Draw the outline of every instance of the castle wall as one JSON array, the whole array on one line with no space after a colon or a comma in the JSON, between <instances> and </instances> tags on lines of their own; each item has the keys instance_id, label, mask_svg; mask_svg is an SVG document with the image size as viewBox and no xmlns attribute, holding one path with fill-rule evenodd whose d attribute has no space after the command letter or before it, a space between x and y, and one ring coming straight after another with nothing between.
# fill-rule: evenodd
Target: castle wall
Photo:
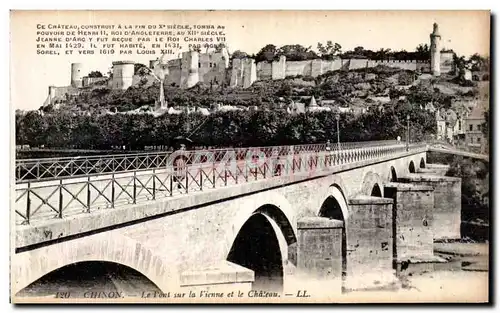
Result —
<instances>
[{"instance_id":1,"label":"castle wall","mask_svg":"<svg viewBox=\"0 0 500 313\"><path fill-rule=\"evenodd\" d=\"M82 86L82 87L86 87L90 86L99 82L107 81L110 78L106 77L91 77L85 76L87 77L83 77Z\"/></svg>"},{"instance_id":2,"label":"castle wall","mask_svg":"<svg viewBox=\"0 0 500 313\"><path fill-rule=\"evenodd\" d=\"M322 63L322 74L327 73L325 72L331 71L340 70L342 66L342 60L340 59L336 59L334 60L323 60Z\"/></svg>"},{"instance_id":3,"label":"castle wall","mask_svg":"<svg viewBox=\"0 0 500 313\"><path fill-rule=\"evenodd\" d=\"M376 60L372 60L370 59L368 60L367 61L367 66L370 68L375 67L377 65L377 61Z\"/></svg>"},{"instance_id":4,"label":"castle wall","mask_svg":"<svg viewBox=\"0 0 500 313\"><path fill-rule=\"evenodd\" d=\"M350 59L349 62L350 60L349 70L352 70L366 68L367 63L367 59Z\"/></svg>"},{"instance_id":5,"label":"castle wall","mask_svg":"<svg viewBox=\"0 0 500 313\"><path fill-rule=\"evenodd\" d=\"M66 95L70 96L79 94L79 89L72 86L62 86L64 87L49 86L48 97L48 103L45 104L54 104L57 102L64 102L68 99Z\"/></svg>"},{"instance_id":6,"label":"castle wall","mask_svg":"<svg viewBox=\"0 0 500 313\"><path fill-rule=\"evenodd\" d=\"M230 80L230 87L237 87L241 85L242 84L241 80L243 76L243 72L242 59L233 59L232 62L232 66Z\"/></svg>"},{"instance_id":7,"label":"castle wall","mask_svg":"<svg viewBox=\"0 0 500 313\"><path fill-rule=\"evenodd\" d=\"M199 65L200 67L199 58L199 53L195 51L190 51L182 53L181 66L181 79L180 84L181 88L191 88L199 82Z\"/></svg>"},{"instance_id":8,"label":"castle wall","mask_svg":"<svg viewBox=\"0 0 500 313\"><path fill-rule=\"evenodd\" d=\"M440 71L443 73L448 73L454 70L453 55L453 53L451 52L441 52L440 55Z\"/></svg>"},{"instance_id":9,"label":"castle wall","mask_svg":"<svg viewBox=\"0 0 500 313\"><path fill-rule=\"evenodd\" d=\"M312 66L312 62L311 60L307 60L305 61L288 61L284 64L286 64L285 77L290 76L295 76L299 75L306 76L311 76ZM274 68L274 63L273 65L273 70Z\"/></svg>"},{"instance_id":10,"label":"castle wall","mask_svg":"<svg viewBox=\"0 0 500 313\"><path fill-rule=\"evenodd\" d=\"M406 61L402 60L384 60L380 61L374 61L376 65L380 65L397 68L405 70L409 70L416 71L418 62L415 60Z\"/></svg>"},{"instance_id":11,"label":"castle wall","mask_svg":"<svg viewBox=\"0 0 500 313\"><path fill-rule=\"evenodd\" d=\"M251 86L257 79L257 68L254 59L248 58L243 59L233 59L232 69L230 73L230 87L238 87L247 88Z\"/></svg>"},{"instance_id":12,"label":"castle wall","mask_svg":"<svg viewBox=\"0 0 500 313\"><path fill-rule=\"evenodd\" d=\"M181 59L176 59L172 60L169 60L167 63L169 74L165 76L165 80L164 84L169 86L173 84L175 84L175 86L179 87L181 83Z\"/></svg>"},{"instance_id":13,"label":"castle wall","mask_svg":"<svg viewBox=\"0 0 500 313\"><path fill-rule=\"evenodd\" d=\"M173 84L178 87L180 86L181 78L181 71L182 73L180 66L178 67L169 67L169 75L165 76L165 85L169 85L169 86Z\"/></svg>"},{"instance_id":14,"label":"castle wall","mask_svg":"<svg viewBox=\"0 0 500 313\"><path fill-rule=\"evenodd\" d=\"M272 64L272 79L275 80L284 79L286 76L286 57L281 55L278 61L273 61Z\"/></svg>"},{"instance_id":15,"label":"castle wall","mask_svg":"<svg viewBox=\"0 0 500 313\"><path fill-rule=\"evenodd\" d=\"M430 72L430 63L428 62L417 62L416 66L416 70L422 72Z\"/></svg>"},{"instance_id":16,"label":"castle wall","mask_svg":"<svg viewBox=\"0 0 500 313\"><path fill-rule=\"evenodd\" d=\"M245 59L243 62L243 88L247 88L249 87L256 81L257 77L256 71L256 67L255 63L253 59Z\"/></svg>"},{"instance_id":17,"label":"castle wall","mask_svg":"<svg viewBox=\"0 0 500 313\"><path fill-rule=\"evenodd\" d=\"M309 74L313 77L316 77L322 74L323 72L323 60L319 59L316 59L311 61L311 74Z\"/></svg>"},{"instance_id":18,"label":"castle wall","mask_svg":"<svg viewBox=\"0 0 500 313\"><path fill-rule=\"evenodd\" d=\"M272 63L266 62L265 61L257 63L256 68L257 66L257 79L260 80L268 80L272 79Z\"/></svg>"},{"instance_id":19,"label":"castle wall","mask_svg":"<svg viewBox=\"0 0 500 313\"><path fill-rule=\"evenodd\" d=\"M198 66L199 80L207 84L213 83L220 84L225 81L226 69L228 66L228 61L223 53L210 53L208 54L200 54L199 57Z\"/></svg>"}]
</instances>

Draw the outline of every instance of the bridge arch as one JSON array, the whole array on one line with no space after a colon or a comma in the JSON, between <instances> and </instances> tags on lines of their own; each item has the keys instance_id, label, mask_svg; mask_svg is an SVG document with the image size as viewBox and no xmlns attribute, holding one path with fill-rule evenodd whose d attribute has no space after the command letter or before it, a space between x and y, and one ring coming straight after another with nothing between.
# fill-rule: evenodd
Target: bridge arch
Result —
<instances>
[{"instance_id":1,"label":"bridge arch","mask_svg":"<svg viewBox=\"0 0 500 313\"><path fill-rule=\"evenodd\" d=\"M422 157L420 161L420 163L419 167L421 168L425 168L426 166L424 158Z\"/></svg>"},{"instance_id":2,"label":"bridge arch","mask_svg":"<svg viewBox=\"0 0 500 313\"><path fill-rule=\"evenodd\" d=\"M415 165L413 161L414 160L411 160L408 167L409 173L414 173L416 172Z\"/></svg>"},{"instance_id":3,"label":"bridge arch","mask_svg":"<svg viewBox=\"0 0 500 313\"><path fill-rule=\"evenodd\" d=\"M140 286L149 292L161 292L160 288L141 273L127 266L113 262L103 261L84 261L66 265L46 274L18 292L17 296L51 296L61 291L74 294L71 297L94 296L99 292L104 292L108 297L133 296L129 294L127 288L123 289L120 285L127 286L131 281L135 285ZM112 286L118 282L117 291Z\"/></svg>"},{"instance_id":4,"label":"bridge arch","mask_svg":"<svg viewBox=\"0 0 500 313\"><path fill-rule=\"evenodd\" d=\"M398 180L398 178L396 170L394 166L391 166L389 177L390 177L389 180L391 182L397 182Z\"/></svg>"},{"instance_id":5,"label":"bridge arch","mask_svg":"<svg viewBox=\"0 0 500 313\"><path fill-rule=\"evenodd\" d=\"M43 249L39 249L16 254L12 262L16 280L13 291L17 293L39 279L50 273L69 265L86 262L106 262L118 264L133 269L147 278L163 292L173 286L178 286L178 276L166 269L161 258L148 248L143 246L139 242L115 233L108 232L73 240L67 241L48 246ZM148 258L150 262L143 262Z\"/></svg>"},{"instance_id":6,"label":"bridge arch","mask_svg":"<svg viewBox=\"0 0 500 313\"><path fill-rule=\"evenodd\" d=\"M280 208L273 204L265 204L256 209L245 221L238 230L237 234L233 240L226 259L231 262L237 264L254 271L255 279L252 289L263 290L282 291L285 278L285 268L288 262L288 247L297 241L294 230L287 215Z\"/></svg>"},{"instance_id":7,"label":"bridge arch","mask_svg":"<svg viewBox=\"0 0 500 313\"><path fill-rule=\"evenodd\" d=\"M317 214L317 216L330 218L342 220L346 221L349 217L349 210L347 202L347 198L342 188L337 183L331 184L328 189L328 193L324 199Z\"/></svg>"},{"instance_id":8,"label":"bridge arch","mask_svg":"<svg viewBox=\"0 0 500 313\"><path fill-rule=\"evenodd\" d=\"M362 185L360 193L363 195L381 197L383 196L382 191L383 185L383 181L381 177L376 173L370 171L370 172L366 173L363 179Z\"/></svg>"},{"instance_id":9,"label":"bridge arch","mask_svg":"<svg viewBox=\"0 0 500 313\"><path fill-rule=\"evenodd\" d=\"M296 210L293 209L289 201L280 193L272 191L267 191L252 197L241 198L239 203L235 203L239 208L237 213L233 219L230 231L226 237L226 250L229 251L238 233L243 226L253 214L258 213L263 214L276 221L286 239L287 243L291 244L296 242L296 218Z\"/></svg>"},{"instance_id":10,"label":"bridge arch","mask_svg":"<svg viewBox=\"0 0 500 313\"><path fill-rule=\"evenodd\" d=\"M326 198L322 204L318 213L318 216L343 221L342 231L341 246L342 268L342 276L346 272L347 264L346 262L347 258L347 235L346 222L349 217L349 212L347 203L347 199L345 198L344 194L338 185L334 184L329 189L331 194Z\"/></svg>"}]
</instances>

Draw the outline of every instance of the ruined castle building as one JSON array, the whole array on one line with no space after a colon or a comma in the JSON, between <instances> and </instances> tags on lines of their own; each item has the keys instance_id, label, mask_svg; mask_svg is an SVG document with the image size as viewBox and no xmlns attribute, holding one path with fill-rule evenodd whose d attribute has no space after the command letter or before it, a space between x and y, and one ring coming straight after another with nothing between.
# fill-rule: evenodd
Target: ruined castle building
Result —
<instances>
[{"instance_id":1,"label":"ruined castle building","mask_svg":"<svg viewBox=\"0 0 500 313\"><path fill-rule=\"evenodd\" d=\"M134 73L134 61L116 61L111 64L113 64L113 68L112 89L121 89L125 90L132 86Z\"/></svg>"},{"instance_id":2,"label":"ruined castle building","mask_svg":"<svg viewBox=\"0 0 500 313\"><path fill-rule=\"evenodd\" d=\"M81 63L72 63L71 66L71 86L77 88L81 88L82 86L82 82L84 74L83 68L83 64Z\"/></svg>"},{"instance_id":3,"label":"ruined castle building","mask_svg":"<svg viewBox=\"0 0 500 313\"><path fill-rule=\"evenodd\" d=\"M53 104L54 101L56 97L56 88L58 87L53 86L49 86L48 89L48 104Z\"/></svg>"},{"instance_id":4,"label":"ruined castle building","mask_svg":"<svg viewBox=\"0 0 500 313\"><path fill-rule=\"evenodd\" d=\"M191 88L199 82L199 53L195 51L190 51L182 53L181 66L181 80L180 84L181 88Z\"/></svg>"},{"instance_id":5,"label":"ruined castle building","mask_svg":"<svg viewBox=\"0 0 500 313\"><path fill-rule=\"evenodd\" d=\"M440 54L441 46L441 35L439 34L438 25L439 24L435 23L433 25L433 33L430 34L430 42L431 50L430 48L431 58L431 71L434 76L440 76L440 68L441 58Z\"/></svg>"}]
</instances>

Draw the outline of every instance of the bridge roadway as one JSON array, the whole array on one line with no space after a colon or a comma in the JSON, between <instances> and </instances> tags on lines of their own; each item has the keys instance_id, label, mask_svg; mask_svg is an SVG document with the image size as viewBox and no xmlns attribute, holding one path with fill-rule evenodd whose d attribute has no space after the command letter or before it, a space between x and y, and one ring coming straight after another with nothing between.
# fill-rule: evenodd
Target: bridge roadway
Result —
<instances>
[{"instance_id":1,"label":"bridge roadway","mask_svg":"<svg viewBox=\"0 0 500 313\"><path fill-rule=\"evenodd\" d=\"M434 146L430 146L428 150L428 151L433 152L437 152L441 153L452 154L466 157L483 160L485 161L489 161L489 156L487 155L470 152L452 148L450 147L445 148Z\"/></svg>"},{"instance_id":2,"label":"bridge roadway","mask_svg":"<svg viewBox=\"0 0 500 313\"><path fill-rule=\"evenodd\" d=\"M361 148L345 149L341 151L324 151L319 153L306 151L297 155L280 156L279 160L268 159L255 163L251 161L241 160L229 164L222 162L212 163L190 164L179 182L175 180L176 173L172 167L143 170L138 170L122 173L98 174L81 177L63 177L57 179L34 182L20 182L16 184L16 224L30 224L49 219L68 217L84 213L88 213L147 202L166 197L176 197L192 193L261 180L280 175L308 175L322 167L340 165L382 156L380 155L406 151L405 145L400 143L371 146L368 142L366 147ZM281 164L282 173L277 170L276 164Z\"/></svg>"},{"instance_id":3,"label":"bridge roadway","mask_svg":"<svg viewBox=\"0 0 500 313\"><path fill-rule=\"evenodd\" d=\"M282 155L278 157L256 160L227 160L223 162L210 162L190 164L180 174L171 166L148 169L137 169L126 172L89 174L84 176L45 178L41 180L25 182L21 179L16 185L16 201L15 205L16 225L36 223L41 220L66 217L136 204L167 197L173 197L265 179L276 176L291 174L307 174L322 166L333 166L378 157L380 153L391 153L405 150L405 144L391 141L385 142L366 142L363 146L354 143L339 151L330 151L314 152L322 145L311 145L312 149L302 149L299 154ZM427 145L425 150L446 153L450 153L487 160L488 156L446 148ZM283 172L278 171L278 163Z\"/></svg>"}]
</instances>

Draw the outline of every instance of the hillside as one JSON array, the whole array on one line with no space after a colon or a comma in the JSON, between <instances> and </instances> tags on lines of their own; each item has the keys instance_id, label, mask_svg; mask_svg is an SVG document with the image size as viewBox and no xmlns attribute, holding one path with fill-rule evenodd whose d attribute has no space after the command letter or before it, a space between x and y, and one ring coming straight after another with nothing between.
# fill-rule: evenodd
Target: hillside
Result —
<instances>
[{"instance_id":1,"label":"hillside","mask_svg":"<svg viewBox=\"0 0 500 313\"><path fill-rule=\"evenodd\" d=\"M472 98L477 95L476 83L469 82L469 86L462 86L456 83L455 77L446 75L436 79L429 75L383 66L378 66L373 68L350 71L332 71L315 78L302 76L288 77L282 80L259 81L254 83L249 89L231 88L220 86L212 86L201 83L190 89L184 90L170 86L165 86L165 96L169 106L176 107L190 106L195 107L210 107L217 103L236 106L255 106L273 108L288 106L291 101L303 101L305 97L315 96L321 105L321 100L337 106L349 106L355 104L359 106L384 105L407 99L413 104L424 105L432 100L437 107L448 106L455 99ZM147 106L153 107L159 93L159 84L146 75L143 79L137 80L133 86L126 90L114 90L100 86L82 91L79 97L73 98L63 109L86 111L128 111Z\"/></svg>"}]
</instances>

